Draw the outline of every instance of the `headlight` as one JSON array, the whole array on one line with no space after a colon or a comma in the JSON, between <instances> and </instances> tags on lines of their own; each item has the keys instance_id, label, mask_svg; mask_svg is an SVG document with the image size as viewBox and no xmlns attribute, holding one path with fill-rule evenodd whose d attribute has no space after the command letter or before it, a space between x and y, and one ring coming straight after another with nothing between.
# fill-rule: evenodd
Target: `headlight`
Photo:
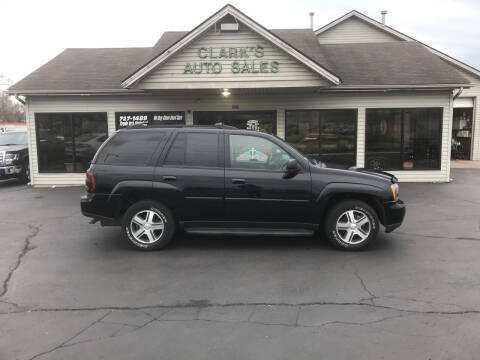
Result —
<instances>
[{"instance_id":1,"label":"headlight","mask_svg":"<svg viewBox=\"0 0 480 360\"><path fill-rule=\"evenodd\" d=\"M393 198L393 200L398 200L399 194L399 185L396 183L391 185L391 190Z\"/></svg>"},{"instance_id":2,"label":"headlight","mask_svg":"<svg viewBox=\"0 0 480 360\"><path fill-rule=\"evenodd\" d=\"M12 164L15 160L16 161L20 159L20 153L16 152L7 152L5 155L5 163L8 165Z\"/></svg>"}]
</instances>

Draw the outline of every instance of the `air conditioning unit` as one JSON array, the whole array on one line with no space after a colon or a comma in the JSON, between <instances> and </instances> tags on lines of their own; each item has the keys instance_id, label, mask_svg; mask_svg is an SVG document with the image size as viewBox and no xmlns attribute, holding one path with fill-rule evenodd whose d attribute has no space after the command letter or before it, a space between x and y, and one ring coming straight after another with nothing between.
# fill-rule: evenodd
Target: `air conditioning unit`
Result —
<instances>
[{"instance_id":1,"label":"air conditioning unit","mask_svg":"<svg viewBox=\"0 0 480 360\"><path fill-rule=\"evenodd\" d=\"M223 32L235 32L239 30L239 24L237 23L222 23L220 26L220 30Z\"/></svg>"}]
</instances>

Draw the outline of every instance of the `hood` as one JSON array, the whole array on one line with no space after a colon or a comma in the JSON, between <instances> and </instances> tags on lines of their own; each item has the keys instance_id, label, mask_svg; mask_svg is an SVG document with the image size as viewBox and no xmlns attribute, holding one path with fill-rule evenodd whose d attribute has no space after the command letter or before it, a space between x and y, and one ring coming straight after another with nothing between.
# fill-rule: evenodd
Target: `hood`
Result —
<instances>
[{"instance_id":1,"label":"hood","mask_svg":"<svg viewBox=\"0 0 480 360\"><path fill-rule=\"evenodd\" d=\"M378 170L369 170L362 168L355 168L350 170L351 171L360 172L358 173L367 174L378 178L382 178L384 179L393 182L391 183L396 183L399 181L398 180L394 175L387 172L382 171Z\"/></svg>"},{"instance_id":2,"label":"hood","mask_svg":"<svg viewBox=\"0 0 480 360\"><path fill-rule=\"evenodd\" d=\"M27 149L28 146L26 145L8 145L10 146L4 145L0 145L0 152L7 151L20 151L26 149Z\"/></svg>"}]
</instances>

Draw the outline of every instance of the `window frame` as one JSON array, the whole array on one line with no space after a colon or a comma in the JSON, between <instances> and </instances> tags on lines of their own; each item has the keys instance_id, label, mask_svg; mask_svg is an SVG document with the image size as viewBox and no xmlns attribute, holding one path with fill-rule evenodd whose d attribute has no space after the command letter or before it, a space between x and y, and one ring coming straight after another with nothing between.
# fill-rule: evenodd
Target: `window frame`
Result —
<instances>
[{"instance_id":1,"label":"window frame","mask_svg":"<svg viewBox=\"0 0 480 360\"><path fill-rule=\"evenodd\" d=\"M262 133L254 132L250 130L244 130L241 132L225 131L224 136L224 140L225 168L234 171L249 171L258 172L279 173L283 174L286 172L282 170L256 169L236 168L229 166L231 165L230 158L230 135L247 136L256 137L264 139L273 143L279 147L284 151L292 158L296 160L301 168L301 171L305 171L308 165L306 160L302 157L300 160L294 153L293 155L290 149L283 144L282 141L277 141L277 139L272 139L267 135Z\"/></svg>"},{"instance_id":2,"label":"window frame","mask_svg":"<svg viewBox=\"0 0 480 360\"><path fill-rule=\"evenodd\" d=\"M416 110L440 110L440 127L438 143L438 152L439 156L438 163L438 167L434 168L414 168L410 169L396 168L385 168L380 171L404 171L408 172L417 171L437 171L441 170L442 166L442 151L443 141L444 115L444 107L412 107L398 108L400 107L387 108L381 107L383 108L365 108L365 123L364 164L364 168L368 170L372 170L366 167L367 161L367 131L368 113L374 111L399 111L401 114L401 123L400 156L403 163L404 161L404 153L405 135L404 131L405 127L405 113L409 111Z\"/></svg>"},{"instance_id":3,"label":"window frame","mask_svg":"<svg viewBox=\"0 0 480 360\"><path fill-rule=\"evenodd\" d=\"M108 112L90 111L62 112L54 112L48 111L46 112L34 112L35 136L36 137L35 142L36 148L37 168L38 174L83 174L85 171L75 171L71 172L65 171L45 171L40 169L39 150L39 140L40 130L38 124L39 118L38 120L37 115L68 115L70 125L70 129L72 136L72 164L74 164L75 170L77 165L76 158L76 152L74 130L74 126L73 115L83 115L87 114L92 115L103 115L106 126L107 132L106 130L107 139L104 141L108 141L109 137L108 120ZM90 163L94 163L95 155L94 156ZM102 147L102 144L97 151Z\"/></svg>"},{"instance_id":4,"label":"window frame","mask_svg":"<svg viewBox=\"0 0 480 360\"><path fill-rule=\"evenodd\" d=\"M166 141L161 154L158 158L156 164L157 167L172 168L181 168L204 169L225 169L225 146L222 134L224 133L210 129L178 128L174 131L172 131L169 137ZM218 142L217 146L218 162L218 166L194 166L185 164L185 159L183 165L165 165L165 161L171 149L173 144L177 138L181 134L185 134L187 139L189 133L204 134L213 134L217 135ZM185 157L187 149L185 145ZM222 155L222 150L224 154Z\"/></svg>"},{"instance_id":5,"label":"window frame","mask_svg":"<svg viewBox=\"0 0 480 360\"><path fill-rule=\"evenodd\" d=\"M352 166L357 166L358 150L358 119L359 111L358 107L353 108L322 108L308 109L310 108L304 109L286 109L284 114L285 130L285 142L287 142L287 112L303 112L312 111L310 112L316 111L320 112L325 111L343 111L347 110L351 111L355 113L354 140L355 149L354 150L354 165ZM288 143L293 147L295 146Z\"/></svg>"}]
</instances>

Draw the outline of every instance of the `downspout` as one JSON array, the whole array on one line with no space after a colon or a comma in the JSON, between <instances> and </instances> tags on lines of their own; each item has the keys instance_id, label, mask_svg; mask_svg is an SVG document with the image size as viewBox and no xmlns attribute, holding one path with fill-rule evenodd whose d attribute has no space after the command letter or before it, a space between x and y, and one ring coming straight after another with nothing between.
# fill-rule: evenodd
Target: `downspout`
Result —
<instances>
[{"instance_id":1,"label":"downspout","mask_svg":"<svg viewBox=\"0 0 480 360\"><path fill-rule=\"evenodd\" d=\"M463 87L460 87L460 88L457 93L453 96L453 100L454 100L458 97L460 96L463 91Z\"/></svg>"}]
</instances>

